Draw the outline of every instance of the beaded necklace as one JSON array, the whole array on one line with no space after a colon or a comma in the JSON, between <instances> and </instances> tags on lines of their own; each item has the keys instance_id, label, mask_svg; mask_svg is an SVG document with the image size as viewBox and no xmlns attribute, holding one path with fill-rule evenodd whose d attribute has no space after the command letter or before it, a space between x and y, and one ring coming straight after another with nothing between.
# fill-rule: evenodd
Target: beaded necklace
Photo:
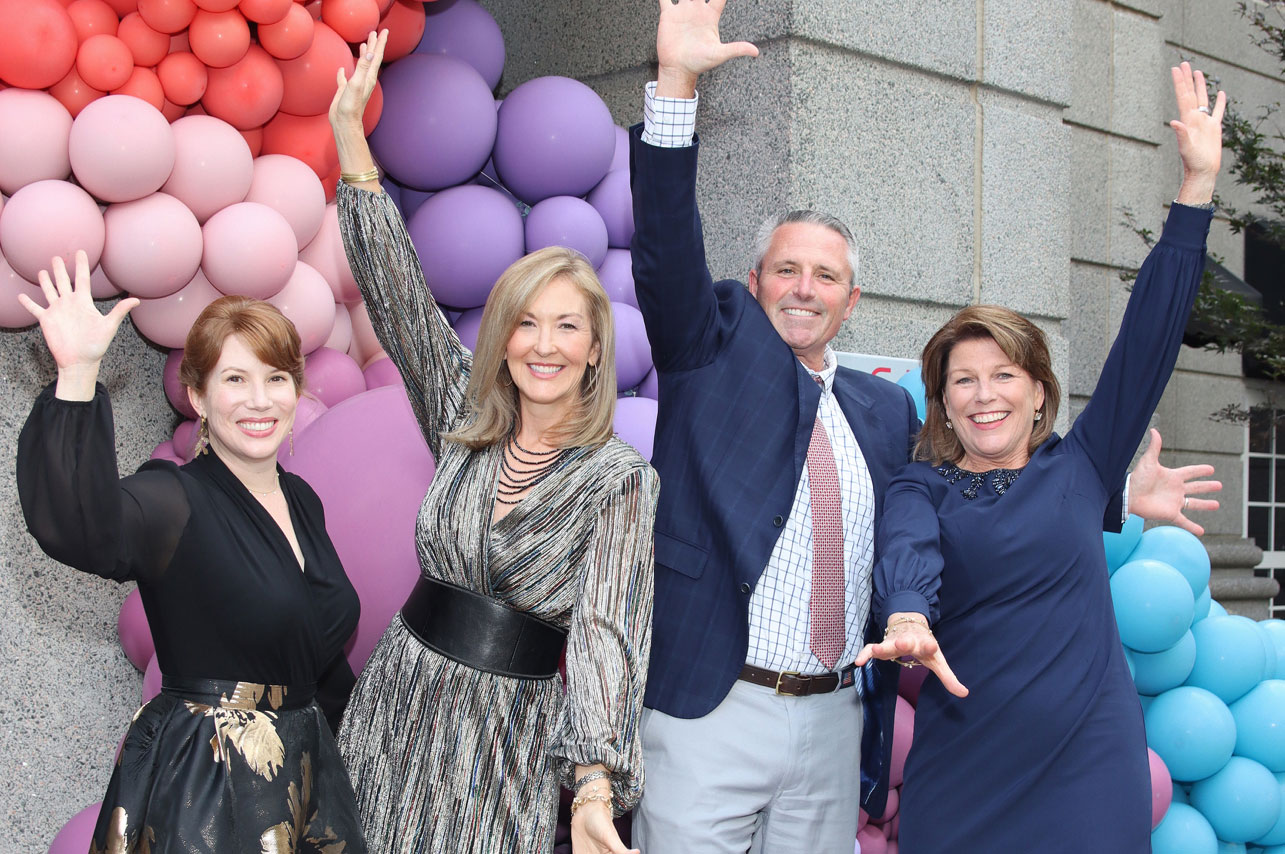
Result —
<instances>
[{"instance_id":1,"label":"beaded necklace","mask_svg":"<svg viewBox=\"0 0 1285 854\"><path fill-rule=\"evenodd\" d=\"M515 435L511 435L506 443L501 461L496 500L503 504L512 505L519 503L520 498L511 498L534 488L558 468L566 455L567 449L556 449L540 452L525 449L517 441ZM526 468L518 468L516 464L520 464Z\"/></svg>"}]
</instances>

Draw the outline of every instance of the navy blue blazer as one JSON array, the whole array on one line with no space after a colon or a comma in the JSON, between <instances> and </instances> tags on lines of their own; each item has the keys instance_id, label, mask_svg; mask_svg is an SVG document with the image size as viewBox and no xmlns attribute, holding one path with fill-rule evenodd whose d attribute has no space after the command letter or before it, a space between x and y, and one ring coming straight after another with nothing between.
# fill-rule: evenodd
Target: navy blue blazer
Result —
<instances>
[{"instance_id":1,"label":"navy blue blazer","mask_svg":"<svg viewBox=\"0 0 1285 854\"><path fill-rule=\"evenodd\" d=\"M714 283L707 268L695 195L698 146L667 149L643 144L639 125L631 130L631 170L635 226L632 251L635 286L659 376L659 410L652 463L661 476L655 535L655 607L646 705L675 717L692 718L707 715L725 698L747 659L749 601L791 510L818 409L820 390L744 285L731 279ZM911 397L902 387L861 372L839 367L833 392L862 450L873 480L876 526L881 516L883 494L892 476L907 462L919 424ZM899 665L877 661L862 671L866 700L862 752L862 804L873 817L883 813ZM870 623L866 639L881 638Z\"/></svg>"}]
</instances>

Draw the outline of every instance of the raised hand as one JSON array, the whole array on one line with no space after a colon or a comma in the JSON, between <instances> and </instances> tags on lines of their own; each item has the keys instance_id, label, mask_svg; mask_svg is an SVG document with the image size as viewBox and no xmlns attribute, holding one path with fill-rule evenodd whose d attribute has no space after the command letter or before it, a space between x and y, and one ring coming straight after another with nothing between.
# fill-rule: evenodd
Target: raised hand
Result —
<instances>
[{"instance_id":1,"label":"raised hand","mask_svg":"<svg viewBox=\"0 0 1285 854\"><path fill-rule=\"evenodd\" d=\"M1130 478L1129 495L1129 512L1150 520L1174 524L1198 536L1204 535L1204 528L1183 515L1188 511L1214 511L1220 506L1217 500L1193 497L1219 491L1222 486L1219 481L1195 479L1209 477L1215 473L1213 467L1208 465L1194 465L1170 469L1160 465L1161 435L1153 428L1150 432L1150 443L1138 462Z\"/></svg>"},{"instance_id":2,"label":"raised hand","mask_svg":"<svg viewBox=\"0 0 1285 854\"><path fill-rule=\"evenodd\" d=\"M862 666L873 658L888 660L910 658L932 671L952 695L965 698L970 692L957 678L948 664L933 633L926 624L912 619L904 619L899 621L893 620L881 642L866 645L857 656L854 663L858 666Z\"/></svg>"},{"instance_id":3,"label":"raised hand","mask_svg":"<svg viewBox=\"0 0 1285 854\"><path fill-rule=\"evenodd\" d=\"M749 42L723 43L719 34L719 22L726 0L659 0L660 14L657 36L657 51L659 66L657 96L688 98L694 97L696 79L699 75L720 65L732 58L741 56L756 57L759 50Z\"/></svg>"},{"instance_id":4,"label":"raised hand","mask_svg":"<svg viewBox=\"0 0 1285 854\"><path fill-rule=\"evenodd\" d=\"M1179 67L1171 68L1178 113L1178 118L1169 122L1175 133L1184 172L1184 182L1177 201L1186 204L1202 204L1211 200L1215 177L1220 169L1221 157L1222 122L1226 104L1226 94L1219 90L1215 103L1211 109L1205 78L1200 70L1193 71L1185 60Z\"/></svg>"},{"instance_id":5,"label":"raised hand","mask_svg":"<svg viewBox=\"0 0 1285 854\"><path fill-rule=\"evenodd\" d=\"M388 29L378 32L371 32L361 50L352 78L348 80L342 66L337 73L337 90L329 109L329 118L332 126L361 124L364 113L377 81L378 72L381 65L388 36Z\"/></svg>"}]
</instances>

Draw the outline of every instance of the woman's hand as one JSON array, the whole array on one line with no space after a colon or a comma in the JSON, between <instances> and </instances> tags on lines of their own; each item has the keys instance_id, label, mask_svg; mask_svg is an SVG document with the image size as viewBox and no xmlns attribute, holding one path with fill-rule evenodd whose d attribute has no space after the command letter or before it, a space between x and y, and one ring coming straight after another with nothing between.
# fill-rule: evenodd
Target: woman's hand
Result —
<instances>
[{"instance_id":1,"label":"woman's hand","mask_svg":"<svg viewBox=\"0 0 1285 854\"><path fill-rule=\"evenodd\" d=\"M576 811L571 820L571 837L573 854L640 854L639 849L630 849L625 847L615 827L609 803L594 800L583 803ZM609 793L609 789L604 786L601 790Z\"/></svg>"},{"instance_id":2,"label":"woman's hand","mask_svg":"<svg viewBox=\"0 0 1285 854\"><path fill-rule=\"evenodd\" d=\"M1222 490L1221 482L1214 480L1196 480L1214 475L1214 467L1207 465L1194 465L1169 469L1160 465L1161 435L1153 427L1150 431L1150 444L1139 460L1130 479L1128 512L1149 520L1168 522L1199 536L1204 535L1204 528L1184 515L1189 511L1213 511L1219 508L1218 500L1194 497Z\"/></svg>"},{"instance_id":3,"label":"woman's hand","mask_svg":"<svg viewBox=\"0 0 1285 854\"><path fill-rule=\"evenodd\" d=\"M960 698L968 696L968 689L959 681L946 661L934 636L926 623L911 617L893 615L882 642L866 645L860 652L854 662L857 666L862 666L873 658L884 660L911 658L934 673L950 693Z\"/></svg>"},{"instance_id":4,"label":"woman's hand","mask_svg":"<svg viewBox=\"0 0 1285 854\"><path fill-rule=\"evenodd\" d=\"M1193 71L1186 61L1171 70L1179 117L1169 123L1175 133L1184 172L1184 180L1177 201L1191 205L1205 204L1211 200L1215 179L1220 169L1221 157L1222 122L1226 103L1226 94L1219 90L1215 103L1211 109L1205 78L1200 70Z\"/></svg>"},{"instance_id":5,"label":"woman's hand","mask_svg":"<svg viewBox=\"0 0 1285 854\"><path fill-rule=\"evenodd\" d=\"M337 90L329 109L329 119L334 129L361 127L365 110L376 84L379 69L381 65L388 36L388 29L376 33L372 31L363 46L351 79L347 78L342 67L337 71Z\"/></svg>"},{"instance_id":6,"label":"woman's hand","mask_svg":"<svg viewBox=\"0 0 1285 854\"><path fill-rule=\"evenodd\" d=\"M99 365L124 318L141 301L132 297L121 299L108 315L101 314L92 301L88 260L84 250L78 250L75 257L76 267L74 285L61 257L52 258L52 278L48 270L41 270L38 277L40 287L49 306L42 307L24 293L18 296L20 303L39 323L47 345L58 367L59 373L56 397L69 400L92 400Z\"/></svg>"}]
</instances>

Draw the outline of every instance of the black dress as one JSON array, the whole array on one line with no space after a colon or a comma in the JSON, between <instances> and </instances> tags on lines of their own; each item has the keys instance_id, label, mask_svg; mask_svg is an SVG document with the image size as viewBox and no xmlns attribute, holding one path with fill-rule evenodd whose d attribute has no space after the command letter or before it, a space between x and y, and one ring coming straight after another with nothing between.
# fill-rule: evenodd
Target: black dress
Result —
<instances>
[{"instance_id":1,"label":"black dress","mask_svg":"<svg viewBox=\"0 0 1285 854\"><path fill-rule=\"evenodd\" d=\"M317 852L321 854L365 854L350 782L331 736L354 680L342 648L357 624L360 604L326 532L321 501L303 480L279 469L280 482L304 559L303 572L282 529L212 451L182 467L151 461L130 477L118 479L110 402L101 385L91 402L58 401L51 386L40 394L18 440L17 486L28 528L48 555L81 570L119 581L137 580L164 678L164 691L137 712L127 734L103 803L90 850L158 854L201 852Z\"/></svg>"}]
</instances>

